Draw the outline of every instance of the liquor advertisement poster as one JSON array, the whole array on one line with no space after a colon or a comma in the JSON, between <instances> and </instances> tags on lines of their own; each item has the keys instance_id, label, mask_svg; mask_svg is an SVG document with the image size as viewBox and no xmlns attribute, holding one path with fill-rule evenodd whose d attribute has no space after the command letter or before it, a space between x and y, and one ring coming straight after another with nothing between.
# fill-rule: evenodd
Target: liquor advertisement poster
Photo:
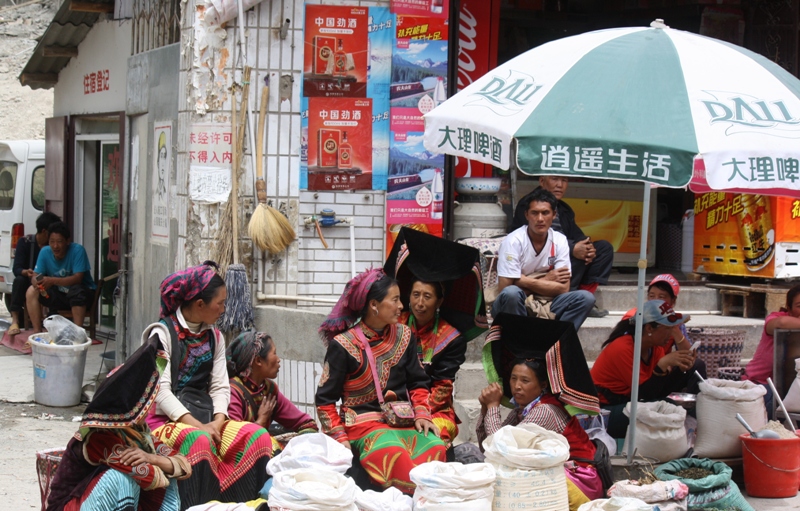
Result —
<instances>
[{"instance_id":1,"label":"liquor advertisement poster","mask_svg":"<svg viewBox=\"0 0 800 511\"><path fill-rule=\"evenodd\" d=\"M307 97L366 97L369 54L368 41L368 8L364 7L317 5L306 5L305 17L303 94Z\"/></svg>"},{"instance_id":2,"label":"liquor advertisement poster","mask_svg":"<svg viewBox=\"0 0 800 511\"><path fill-rule=\"evenodd\" d=\"M172 122L156 122L154 128L154 159L152 181L151 243L162 245L169 245L169 224L170 220L169 199L169 181L171 174L172 160Z\"/></svg>"},{"instance_id":3,"label":"liquor advertisement poster","mask_svg":"<svg viewBox=\"0 0 800 511\"><path fill-rule=\"evenodd\" d=\"M372 189L372 100L368 98L359 99L347 98L308 98L307 178L308 190L355 190Z\"/></svg>"},{"instance_id":4,"label":"liquor advertisement poster","mask_svg":"<svg viewBox=\"0 0 800 511\"><path fill-rule=\"evenodd\" d=\"M369 43L370 55L368 67L367 96L373 100L372 132L373 150L373 175L372 188L376 190L386 190L387 184L389 160L390 131L389 112L390 108L389 97L389 88L391 80L391 68L394 28L394 17L386 7L370 7L369 12Z\"/></svg>"},{"instance_id":5,"label":"liquor advertisement poster","mask_svg":"<svg viewBox=\"0 0 800 511\"><path fill-rule=\"evenodd\" d=\"M392 61L392 81L390 89L392 131L424 131L424 122L422 116L432 110L447 99L446 91L447 55L448 44L446 40L431 40L397 39Z\"/></svg>"},{"instance_id":6,"label":"liquor advertisement poster","mask_svg":"<svg viewBox=\"0 0 800 511\"><path fill-rule=\"evenodd\" d=\"M390 4L392 12L399 15L401 14L432 18L447 19L449 15L449 0L392 0Z\"/></svg>"},{"instance_id":7,"label":"liquor advertisement poster","mask_svg":"<svg viewBox=\"0 0 800 511\"><path fill-rule=\"evenodd\" d=\"M726 275L775 277L780 272L776 265L776 252L782 242L800 242L800 200L783 197L771 197L763 195L711 192L696 195L694 204L695 218L694 253L693 266L696 272Z\"/></svg>"}]
</instances>

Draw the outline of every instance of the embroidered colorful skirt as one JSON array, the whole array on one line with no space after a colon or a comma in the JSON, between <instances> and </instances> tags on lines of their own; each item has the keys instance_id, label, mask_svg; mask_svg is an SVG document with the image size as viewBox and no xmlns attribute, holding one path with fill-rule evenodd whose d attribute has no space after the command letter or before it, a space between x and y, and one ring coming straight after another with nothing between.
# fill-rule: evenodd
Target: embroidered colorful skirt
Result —
<instances>
[{"instance_id":1,"label":"embroidered colorful skirt","mask_svg":"<svg viewBox=\"0 0 800 511\"><path fill-rule=\"evenodd\" d=\"M65 505L64 511L98 510L111 511L179 511L180 503L177 481L171 479L168 488L160 488L153 490L143 491L131 477L113 469L107 469L94 477L81 497L73 499Z\"/></svg>"},{"instance_id":2,"label":"embroidered colorful skirt","mask_svg":"<svg viewBox=\"0 0 800 511\"><path fill-rule=\"evenodd\" d=\"M272 441L267 431L256 424L247 422L228 421L223 424L220 446L215 445L210 435L200 429L181 423L170 422L154 430L152 434L166 444L177 450L187 458L192 467L192 476L185 480L178 482L182 509L214 500L229 502L245 502L256 498L267 479L266 465L272 454Z\"/></svg>"},{"instance_id":3,"label":"embroidered colorful skirt","mask_svg":"<svg viewBox=\"0 0 800 511\"><path fill-rule=\"evenodd\" d=\"M441 439L430 433L426 436L412 428L392 428L381 422L369 421L346 427L347 432L351 445L358 450L360 462L373 484L385 489L392 486L409 495L413 494L415 486L410 479L409 472L415 467L428 461L446 461L445 446Z\"/></svg>"}]
</instances>

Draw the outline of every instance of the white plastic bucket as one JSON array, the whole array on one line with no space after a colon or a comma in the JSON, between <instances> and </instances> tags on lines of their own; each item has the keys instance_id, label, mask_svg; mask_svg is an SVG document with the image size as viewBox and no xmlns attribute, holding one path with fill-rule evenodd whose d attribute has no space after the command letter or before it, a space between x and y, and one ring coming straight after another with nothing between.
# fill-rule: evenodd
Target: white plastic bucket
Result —
<instances>
[{"instance_id":1,"label":"white plastic bucket","mask_svg":"<svg viewBox=\"0 0 800 511\"><path fill-rule=\"evenodd\" d=\"M65 346L36 342L32 338L36 336L46 337L47 333L33 334L29 339L32 350L34 381L34 398L37 403L48 406L61 407L75 406L80 403L87 352L91 344L91 340L79 345Z\"/></svg>"}]
</instances>

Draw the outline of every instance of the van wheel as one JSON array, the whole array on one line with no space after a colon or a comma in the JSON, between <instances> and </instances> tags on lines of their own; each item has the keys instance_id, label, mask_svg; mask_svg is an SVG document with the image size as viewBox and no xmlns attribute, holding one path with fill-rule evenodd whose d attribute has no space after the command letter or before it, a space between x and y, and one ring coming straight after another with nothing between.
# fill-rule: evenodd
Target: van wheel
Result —
<instances>
[{"instance_id":1,"label":"van wheel","mask_svg":"<svg viewBox=\"0 0 800 511\"><path fill-rule=\"evenodd\" d=\"M9 309L11 302L11 294L9 293L4 293L4 303L6 307L7 311Z\"/></svg>"}]
</instances>

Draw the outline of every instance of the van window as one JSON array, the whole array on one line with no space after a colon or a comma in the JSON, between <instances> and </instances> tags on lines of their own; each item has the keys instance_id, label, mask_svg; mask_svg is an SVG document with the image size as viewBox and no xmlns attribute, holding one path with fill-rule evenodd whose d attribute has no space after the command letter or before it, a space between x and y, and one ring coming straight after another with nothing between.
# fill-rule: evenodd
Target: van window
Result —
<instances>
[{"instance_id":1,"label":"van window","mask_svg":"<svg viewBox=\"0 0 800 511\"><path fill-rule=\"evenodd\" d=\"M45 201L45 166L40 166L34 169L32 177L31 202L35 209L42 211L44 209Z\"/></svg>"},{"instance_id":2,"label":"van window","mask_svg":"<svg viewBox=\"0 0 800 511\"><path fill-rule=\"evenodd\" d=\"M13 162L0 161L0 210L11 210L14 205L15 188L17 171L17 164Z\"/></svg>"}]
</instances>

